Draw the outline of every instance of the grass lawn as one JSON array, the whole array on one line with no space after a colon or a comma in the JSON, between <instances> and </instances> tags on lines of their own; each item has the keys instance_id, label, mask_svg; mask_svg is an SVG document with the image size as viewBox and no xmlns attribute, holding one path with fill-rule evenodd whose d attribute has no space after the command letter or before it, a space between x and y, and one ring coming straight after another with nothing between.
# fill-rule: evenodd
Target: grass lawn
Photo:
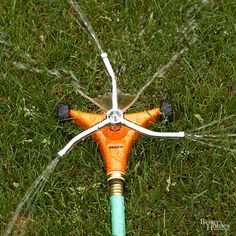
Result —
<instances>
[{"instance_id":1,"label":"grass lawn","mask_svg":"<svg viewBox=\"0 0 236 236\"><path fill-rule=\"evenodd\" d=\"M52 0L45 1L1 0L0 15L0 122L0 232L4 231L20 200L36 178L53 159L58 151L73 137L82 130L72 123L59 124L57 120L57 105L65 100L78 109L90 112L100 112L98 108L77 93L72 79L68 72L73 71L83 91L93 98L110 92L110 82L92 38L83 27L78 25L72 17L80 18L66 1ZM104 49L108 54L118 78L119 87L124 93L134 94L162 66L169 62L174 53L189 48L173 64L161 78L157 78L145 91L129 112L145 110L159 106L161 98L172 98L175 112L175 121L171 124L154 124L152 130L179 131L189 131L208 123L236 113L236 6L234 0L196 1L165 0L115 1L81 0L79 2L95 29ZM127 235L236 235L236 153L223 150L187 140L160 140L142 136L136 143L130 155L128 170L126 176L126 190L125 194ZM109 196L104 163L97 145L90 137L79 143L67 157L61 160L43 189L25 207L16 223L14 231L17 235L110 235ZM232 119L228 129L216 124L219 133L235 132L236 121ZM204 220L217 222L222 225L217 230L207 229L207 225L202 224ZM224 147L235 148L235 143L225 143ZM223 225L230 229L223 231Z\"/></svg>"}]
</instances>

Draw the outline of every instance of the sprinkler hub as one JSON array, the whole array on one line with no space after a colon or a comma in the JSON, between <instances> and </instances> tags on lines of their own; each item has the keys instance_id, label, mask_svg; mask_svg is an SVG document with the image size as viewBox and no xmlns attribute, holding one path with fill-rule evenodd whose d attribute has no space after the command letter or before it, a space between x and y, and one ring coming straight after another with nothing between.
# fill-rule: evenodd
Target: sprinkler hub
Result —
<instances>
[{"instance_id":1,"label":"sprinkler hub","mask_svg":"<svg viewBox=\"0 0 236 236\"><path fill-rule=\"evenodd\" d=\"M123 118L123 112L119 109L112 109L108 111L107 114L107 118L109 121L111 125L115 125L119 123L121 123L121 122Z\"/></svg>"}]
</instances>

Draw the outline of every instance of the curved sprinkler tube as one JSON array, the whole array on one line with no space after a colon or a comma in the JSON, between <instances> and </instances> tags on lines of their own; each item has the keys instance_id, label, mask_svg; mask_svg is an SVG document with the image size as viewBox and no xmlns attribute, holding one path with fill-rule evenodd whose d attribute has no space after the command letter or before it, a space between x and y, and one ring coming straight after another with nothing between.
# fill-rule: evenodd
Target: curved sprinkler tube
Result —
<instances>
[{"instance_id":1,"label":"curved sprinkler tube","mask_svg":"<svg viewBox=\"0 0 236 236\"><path fill-rule=\"evenodd\" d=\"M101 55L101 57L103 61L108 73L111 78L112 82L112 109L114 110L118 109L118 97L117 86L117 82L116 77L110 62L108 56L106 52L103 52Z\"/></svg>"},{"instance_id":2,"label":"curved sprinkler tube","mask_svg":"<svg viewBox=\"0 0 236 236\"><path fill-rule=\"evenodd\" d=\"M152 131L143 127L140 126L128 120L123 118L120 123L128 127L141 133L152 137L163 138L182 138L186 137L186 133L184 131L176 132L158 132Z\"/></svg>"},{"instance_id":3,"label":"curved sprinkler tube","mask_svg":"<svg viewBox=\"0 0 236 236\"><path fill-rule=\"evenodd\" d=\"M73 138L65 147L58 152L58 155L62 157L70 151L77 142L91 134L97 131L105 126L109 124L109 120L107 119L104 120L100 122L88 129L87 129Z\"/></svg>"},{"instance_id":4,"label":"curved sprinkler tube","mask_svg":"<svg viewBox=\"0 0 236 236\"><path fill-rule=\"evenodd\" d=\"M112 173L108 175L108 181L110 189L110 200L111 214L112 232L112 236L124 236L126 235L125 222L125 212L124 195L123 197L124 191L124 183L125 183L124 179L124 175L120 172L112 172Z\"/></svg>"}]
</instances>

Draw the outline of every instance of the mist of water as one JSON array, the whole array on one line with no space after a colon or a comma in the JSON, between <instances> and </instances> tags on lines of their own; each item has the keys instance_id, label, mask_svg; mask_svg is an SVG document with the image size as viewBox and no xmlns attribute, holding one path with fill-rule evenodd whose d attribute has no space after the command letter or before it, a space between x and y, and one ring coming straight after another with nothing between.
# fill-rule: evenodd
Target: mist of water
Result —
<instances>
[{"instance_id":1,"label":"mist of water","mask_svg":"<svg viewBox=\"0 0 236 236\"><path fill-rule=\"evenodd\" d=\"M181 55L186 51L189 49L187 48L185 48L180 51L181 52L176 52L172 57L168 63L160 68L151 78L152 79L147 80L147 81L137 92L135 96L132 101L131 100L129 104L125 105L127 106L123 109L125 111L135 104L136 102L144 91L147 88L153 83L156 78L164 77L169 68L173 66L180 56Z\"/></svg>"},{"instance_id":2,"label":"mist of water","mask_svg":"<svg viewBox=\"0 0 236 236\"><path fill-rule=\"evenodd\" d=\"M17 220L19 216L19 215L22 211L24 206L29 199L33 198L42 187L48 179L49 176L53 171L57 165L61 157L62 156L57 156L45 169L39 177L35 180L31 186L27 191L24 196L21 200L16 209L12 218L7 226L5 231L2 236L6 236L10 235Z\"/></svg>"},{"instance_id":3,"label":"mist of water","mask_svg":"<svg viewBox=\"0 0 236 236\"><path fill-rule=\"evenodd\" d=\"M31 55L22 51L23 52L18 52L18 56L23 60L21 61L13 61L12 63L13 67L20 70L24 70L34 72L40 74L46 73L47 74L55 76L59 78L66 76L70 78L75 82L76 81L75 87L76 92L97 106L103 111L106 110L103 106L103 104L87 95L83 90L84 90L73 72L64 68L54 68L50 69L44 66L44 67L39 66L40 62ZM7 35L3 32L0 32L0 43L3 47L3 55L8 57L9 58L11 53L15 51L12 47L11 49L12 43L7 39ZM91 32L96 39L96 42L99 49L101 49L101 47L95 34L94 31L89 23L88 22L88 26ZM83 19L85 20L86 18L84 14L82 12ZM82 10L79 8L77 9L77 4L75 4L76 10Z\"/></svg>"},{"instance_id":4,"label":"mist of water","mask_svg":"<svg viewBox=\"0 0 236 236\"><path fill-rule=\"evenodd\" d=\"M87 18L82 9L76 1L72 0L68 0L68 3L71 4L71 5L74 9L79 15L83 23L90 34L94 40L96 45L98 49L100 54L104 53L103 52L103 49L102 49L100 41L99 41L97 36L90 22ZM77 19L75 18L73 19L80 25Z\"/></svg>"},{"instance_id":5,"label":"mist of water","mask_svg":"<svg viewBox=\"0 0 236 236\"><path fill-rule=\"evenodd\" d=\"M189 50L190 46L192 46L197 40L197 36L195 32L195 31L198 27L198 26L194 20L192 20L187 24L189 25L185 27L180 31L179 29L177 30L181 32L181 34L185 36L182 37L180 41L184 41L183 38L188 42L188 45L183 48L179 51L174 53L170 60L165 65L160 67L149 80L147 80L145 84L137 91L136 95L132 101L126 106L124 110L126 110L130 108L130 107L134 105L144 91L158 78L164 77L167 72L170 68L174 66L175 64L183 54Z\"/></svg>"},{"instance_id":6,"label":"mist of water","mask_svg":"<svg viewBox=\"0 0 236 236\"><path fill-rule=\"evenodd\" d=\"M166 73L170 68L174 66L177 61L184 53L188 51L191 46L197 41L197 38L196 29L198 29L198 25L195 20L195 17L197 13L201 11L203 7L205 7L208 3L208 1L204 0L199 4L196 4L188 10L187 15L190 16L193 12L194 14L190 20L185 27L183 27L177 28L177 32L182 35L184 35L180 38L179 42L187 42L187 46L183 47L180 51L174 53L170 60L165 65L160 67L149 80L147 80L145 84L137 91L136 95L132 101L125 107L124 111L128 109L136 103L136 102L146 89L147 88L158 78L164 77Z\"/></svg>"},{"instance_id":7,"label":"mist of water","mask_svg":"<svg viewBox=\"0 0 236 236\"><path fill-rule=\"evenodd\" d=\"M194 129L190 132L186 136L188 139L203 145L206 145L210 147L220 149L234 153L236 153L236 114L232 114L232 115L224 117L203 125L199 127Z\"/></svg>"},{"instance_id":8,"label":"mist of water","mask_svg":"<svg viewBox=\"0 0 236 236\"><path fill-rule=\"evenodd\" d=\"M124 93L119 90L117 91L118 99L119 109L122 109L120 110L125 111L127 106L128 106L133 99L134 99L135 95L131 95L126 93ZM100 104L102 104L106 111L110 110L112 106L111 98L112 94L110 93L106 95L105 95L100 98L101 97L94 99Z\"/></svg>"},{"instance_id":9,"label":"mist of water","mask_svg":"<svg viewBox=\"0 0 236 236\"><path fill-rule=\"evenodd\" d=\"M205 138L207 139L203 139L196 137L192 136L188 136L187 138L193 141L209 147L214 148L220 149L228 152L236 153L236 147L235 149L236 141L232 142L234 143L228 141L222 142L222 140L217 140L220 144L215 144L216 140L211 141L209 141L209 139ZM227 147L232 145L235 147L229 148L231 147Z\"/></svg>"},{"instance_id":10,"label":"mist of water","mask_svg":"<svg viewBox=\"0 0 236 236\"><path fill-rule=\"evenodd\" d=\"M232 115L227 116L213 121L207 124L201 126L192 130L192 132L195 132L203 130L204 131L206 129L211 127L215 125L219 125L226 121L232 121L236 123L236 114L232 114ZM231 126L227 127L223 127L223 129L228 129L236 127L232 124ZM222 131L222 128L221 129Z\"/></svg>"},{"instance_id":11,"label":"mist of water","mask_svg":"<svg viewBox=\"0 0 236 236\"><path fill-rule=\"evenodd\" d=\"M112 99L111 101L112 94L110 93L104 95L97 98L93 98L84 93L81 89L79 85L80 84L74 83L75 91L83 97L85 98L98 107L105 113L111 109L112 105ZM117 92L118 97L119 109L122 109L120 110L125 111L127 106L133 100L135 96L133 96L129 94L124 93L119 90Z\"/></svg>"},{"instance_id":12,"label":"mist of water","mask_svg":"<svg viewBox=\"0 0 236 236\"><path fill-rule=\"evenodd\" d=\"M29 54L25 57L24 55L23 57L28 60L27 63L18 62L14 61L13 64L14 67L21 70L26 70L38 73L40 74L45 73L55 76L59 77L57 78L62 78L63 74L67 76L73 80L74 88L75 88L75 92L79 94L86 99L98 107L103 111L106 111L106 109L103 105L102 101L100 102L97 100L89 96L84 92L82 87L80 84L78 79L75 74L71 70L67 70L64 68L54 69L56 68L50 69L49 69L46 67L41 68L37 66L37 60L33 59L31 55ZM30 64L32 63L36 65L34 65Z\"/></svg>"}]
</instances>

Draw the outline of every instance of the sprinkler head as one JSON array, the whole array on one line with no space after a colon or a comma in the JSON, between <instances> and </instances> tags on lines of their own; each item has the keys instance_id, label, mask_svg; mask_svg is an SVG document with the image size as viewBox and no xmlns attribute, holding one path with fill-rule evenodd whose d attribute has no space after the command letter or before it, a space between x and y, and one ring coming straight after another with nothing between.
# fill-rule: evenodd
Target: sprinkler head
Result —
<instances>
[{"instance_id":1,"label":"sprinkler head","mask_svg":"<svg viewBox=\"0 0 236 236\"><path fill-rule=\"evenodd\" d=\"M121 123L121 122L123 118L123 112L119 109L112 109L108 111L106 115L107 115L107 119L109 120L110 124L115 125L119 123Z\"/></svg>"}]
</instances>

